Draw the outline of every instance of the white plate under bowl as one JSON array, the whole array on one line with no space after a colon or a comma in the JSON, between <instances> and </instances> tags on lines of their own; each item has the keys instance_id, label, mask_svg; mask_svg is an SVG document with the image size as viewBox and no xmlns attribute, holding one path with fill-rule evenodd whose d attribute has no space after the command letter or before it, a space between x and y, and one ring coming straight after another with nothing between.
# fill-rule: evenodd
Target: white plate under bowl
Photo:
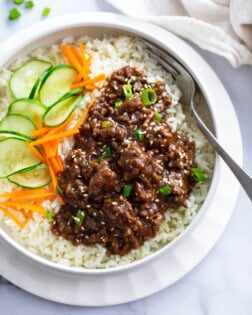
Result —
<instances>
[{"instance_id":1,"label":"white plate under bowl","mask_svg":"<svg viewBox=\"0 0 252 315\"><path fill-rule=\"evenodd\" d=\"M0 229L0 275L27 291L47 299L68 304L90 306L112 305L132 301L152 294L174 283L196 266L207 254L217 241L228 222L235 204L238 195L239 187L238 183L224 163L217 156L215 168L215 172L210 191L197 217L181 236L154 255L126 267L120 267L114 270L92 271L81 272L81 268L73 268L72 272L31 254L13 241L5 232ZM171 52L175 56L183 62L190 70L201 89L208 104L209 111L212 115L216 134L219 140L223 145L233 156L239 164L242 160L242 147L239 127L232 103L219 79L207 64L196 52L180 39L168 32L156 26L123 16L109 13L82 13L54 18L33 26L15 35L0 47L0 66L7 65L20 54L25 54L38 47L50 45L69 35L77 38L85 34L97 37L104 33L117 34L133 34L146 38ZM230 126L232 126L232 139L230 135ZM236 150L232 151L235 146Z\"/></svg>"}]
</instances>

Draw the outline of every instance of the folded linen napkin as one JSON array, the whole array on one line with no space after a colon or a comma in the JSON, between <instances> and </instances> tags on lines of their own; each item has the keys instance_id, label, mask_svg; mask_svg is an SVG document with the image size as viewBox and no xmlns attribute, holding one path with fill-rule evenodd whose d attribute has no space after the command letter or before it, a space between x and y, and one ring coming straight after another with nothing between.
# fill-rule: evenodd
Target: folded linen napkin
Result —
<instances>
[{"instance_id":1,"label":"folded linen napkin","mask_svg":"<svg viewBox=\"0 0 252 315\"><path fill-rule=\"evenodd\" d=\"M150 22L157 24L178 35L186 38L192 41L201 47L224 57L229 60L235 68L243 64L252 64L252 0L122 0L106 0L112 5L125 14L143 19Z\"/></svg>"}]
</instances>

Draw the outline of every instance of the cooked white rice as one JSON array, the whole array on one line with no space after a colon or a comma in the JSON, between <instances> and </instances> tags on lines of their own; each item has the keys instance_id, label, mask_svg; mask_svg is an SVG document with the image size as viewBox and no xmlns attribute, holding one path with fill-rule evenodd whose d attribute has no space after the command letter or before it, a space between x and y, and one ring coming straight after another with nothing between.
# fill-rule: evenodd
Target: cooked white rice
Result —
<instances>
[{"instance_id":1,"label":"cooked white rice","mask_svg":"<svg viewBox=\"0 0 252 315\"><path fill-rule=\"evenodd\" d=\"M106 268L128 264L151 254L173 240L192 222L205 198L209 187L214 163L214 153L204 138L193 123L182 110L179 100L181 96L181 92L173 82L171 75L159 66L155 60L146 53L137 39L124 36L114 37L109 36L102 39L84 38L78 39L84 42L87 54L93 54L92 67L92 77L102 72L108 76L114 71L126 65L138 67L146 73L149 81L164 80L168 91L171 95L173 100L172 105L169 111L174 115L169 122L174 130L179 130L196 143L196 161L206 176L207 180L196 184L187 202L187 208L180 207L178 211L168 211L157 235L139 248L130 252L123 257L116 255L108 256L104 247L100 245L90 246L81 245L75 246L61 237L52 234L50 223L42 216L35 214L32 220L21 231L16 225L0 211L0 222L2 221L16 240L31 251L61 265L70 266L78 266L86 268ZM8 69L1 69L0 74L0 118L5 117L11 97L8 86L8 81L12 71L32 57L48 60L55 64L66 63L57 44L49 48L41 48L34 51L28 56L18 60ZM10 191L17 188L3 178L0 182L0 192ZM80 112L94 95L99 96L100 92L95 91L91 94L86 94L80 108ZM55 212L59 207L57 202L44 201L44 207ZM71 142L65 141L61 147L61 153L64 157L71 148ZM67 38L63 42L72 43L73 38Z\"/></svg>"}]
</instances>

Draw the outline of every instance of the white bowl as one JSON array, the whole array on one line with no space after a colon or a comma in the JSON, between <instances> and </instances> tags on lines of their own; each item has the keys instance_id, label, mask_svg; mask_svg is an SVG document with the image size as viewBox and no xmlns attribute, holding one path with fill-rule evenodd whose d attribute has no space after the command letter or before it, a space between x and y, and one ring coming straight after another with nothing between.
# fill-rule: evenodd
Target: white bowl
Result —
<instances>
[{"instance_id":1,"label":"white bowl","mask_svg":"<svg viewBox=\"0 0 252 315\"><path fill-rule=\"evenodd\" d=\"M193 268L209 251L218 239L227 223L232 212L238 193L239 186L223 162L217 157L211 186L205 201L197 216L187 229L175 240L150 256L125 266L99 270L90 270L82 268L64 267L34 254L19 244L10 236L5 228L0 226L0 271L2 275L19 286L33 293L56 301L81 305L104 305L115 304L130 301L153 293L173 283ZM122 34L135 35L147 39L164 49L168 51L185 65L194 77L206 101L202 103L202 111L208 119L215 131L217 137L227 150L236 147L233 158L240 163L242 156L241 142L238 124L232 104L220 81L206 63L197 53L181 40L163 29L128 17L106 13L90 13L64 16L48 20L23 31L15 35L0 47L0 66L8 66L17 58L41 46L48 46L70 35L77 38L86 34L95 37L99 37L106 33L117 35ZM158 275L159 270L165 266L169 272ZM141 284L145 277L150 278L150 283ZM232 142L229 136L229 128L232 124ZM53 289L48 289L48 283L54 282ZM119 286L123 280L124 287ZM11 265L7 260L11 258Z\"/></svg>"}]
</instances>

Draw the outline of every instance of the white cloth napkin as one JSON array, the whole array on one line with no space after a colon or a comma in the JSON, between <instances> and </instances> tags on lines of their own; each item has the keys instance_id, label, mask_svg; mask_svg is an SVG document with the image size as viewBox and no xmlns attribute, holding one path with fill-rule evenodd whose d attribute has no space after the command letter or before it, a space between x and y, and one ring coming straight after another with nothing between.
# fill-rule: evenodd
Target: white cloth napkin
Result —
<instances>
[{"instance_id":1,"label":"white cloth napkin","mask_svg":"<svg viewBox=\"0 0 252 315\"><path fill-rule=\"evenodd\" d=\"M186 38L192 41L201 47L224 57L229 60L235 68L243 64L252 64L252 0L106 0L112 5L125 14L143 19L157 24L178 35Z\"/></svg>"}]
</instances>

